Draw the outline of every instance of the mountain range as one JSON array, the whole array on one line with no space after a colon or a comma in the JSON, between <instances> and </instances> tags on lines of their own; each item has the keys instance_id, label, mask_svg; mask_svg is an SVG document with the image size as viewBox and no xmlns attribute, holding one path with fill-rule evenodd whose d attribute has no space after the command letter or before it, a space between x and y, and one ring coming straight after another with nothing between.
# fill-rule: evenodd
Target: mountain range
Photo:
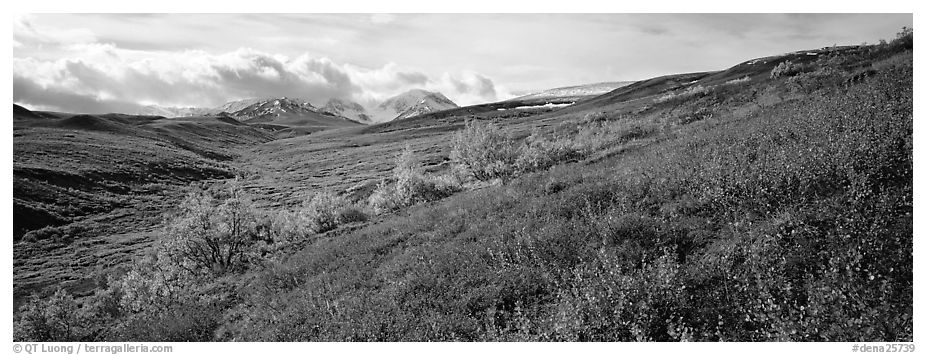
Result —
<instances>
[{"instance_id":1,"label":"mountain range","mask_svg":"<svg viewBox=\"0 0 926 355\"><path fill-rule=\"evenodd\" d=\"M321 115L337 117L359 123L368 124L410 118L418 115L450 109L458 107L455 103L439 92L414 89L387 99L370 110L355 102L334 98L330 99L322 106L316 106L304 99L288 97L251 98L231 101L213 108L185 107L169 107L154 105L146 106L141 110L131 114L172 117L215 116L226 115L240 121L265 122L273 121L277 117L290 117L302 115L316 116Z\"/></svg>"}]
</instances>

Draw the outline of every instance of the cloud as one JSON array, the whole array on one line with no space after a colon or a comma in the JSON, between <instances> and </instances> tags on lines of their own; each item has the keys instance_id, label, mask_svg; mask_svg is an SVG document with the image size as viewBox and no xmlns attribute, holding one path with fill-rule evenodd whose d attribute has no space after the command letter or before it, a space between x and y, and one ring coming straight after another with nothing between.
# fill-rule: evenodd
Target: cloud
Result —
<instances>
[{"instance_id":1,"label":"cloud","mask_svg":"<svg viewBox=\"0 0 926 355\"><path fill-rule=\"evenodd\" d=\"M295 58L244 48L221 54L212 54L202 51L165 52L126 50L112 44L81 43L61 45L68 55L64 59L48 60L32 58L13 58L14 86L14 101L21 103L90 113L113 112L131 112L144 104L156 104L164 106L188 106L213 107L228 101L245 98L287 96L304 98L321 106L330 98L351 100L370 106L402 92L417 88L439 91L458 103L467 104L494 100L497 94L492 80L478 73L469 71L454 75L446 73L434 79L421 72L391 63L372 69L349 64L339 64L327 58L316 58L304 53Z\"/></svg>"},{"instance_id":2,"label":"cloud","mask_svg":"<svg viewBox=\"0 0 926 355\"><path fill-rule=\"evenodd\" d=\"M440 91L453 100L462 103L484 102L495 99L496 93L492 80L478 73L469 71L456 74L442 73L431 76L417 69L390 62L373 68L335 61L329 58L303 53L293 56L246 48L216 53L199 50L155 49L128 49L111 42L102 43L94 32L81 28L59 29L37 24L27 15L14 20L14 44L13 73L15 78L14 101L36 107L50 107L59 110L91 113L114 112L132 112L145 105L214 107L231 100L255 97L287 96L304 98L321 106L330 98L350 100L369 106L411 89ZM371 21L382 24L394 21L394 15L371 15Z\"/></svg>"},{"instance_id":3,"label":"cloud","mask_svg":"<svg viewBox=\"0 0 926 355\"><path fill-rule=\"evenodd\" d=\"M110 99L90 94L76 93L56 87L44 87L28 79L14 75L13 87L14 97L14 102L25 105L29 108L80 113L128 112L136 112L141 109L141 105L132 102ZM45 98L54 98L49 101Z\"/></svg>"},{"instance_id":4,"label":"cloud","mask_svg":"<svg viewBox=\"0 0 926 355\"><path fill-rule=\"evenodd\" d=\"M60 45L80 43L91 43L97 41L97 36L90 30L81 28L69 29L58 29L58 28L36 25L32 19L33 15L21 15L13 19L13 40L17 43L31 43L45 45Z\"/></svg>"},{"instance_id":5,"label":"cloud","mask_svg":"<svg viewBox=\"0 0 926 355\"><path fill-rule=\"evenodd\" d=\"M385 24L389 24L395 20L395 15L389 14L372 14L370 17L370 21L375 24L381 25Z\"/></svg>"},{"instance_id":6,"label":"cloud","mask_svg":"<svg viewBox=\"0 0 926 355\"><path fill-rule=\"evenodd\" d=\"M499 94L493 81L489 78L474 71L468 70L456 75L445 73L439 81L430 83L431 84L427 87L433 91L440 91L452 99L459 105L468 105L486 102L495 101L499 100ZM503 96L510 97L506 92Z\"/></svg>"}]
</instances>

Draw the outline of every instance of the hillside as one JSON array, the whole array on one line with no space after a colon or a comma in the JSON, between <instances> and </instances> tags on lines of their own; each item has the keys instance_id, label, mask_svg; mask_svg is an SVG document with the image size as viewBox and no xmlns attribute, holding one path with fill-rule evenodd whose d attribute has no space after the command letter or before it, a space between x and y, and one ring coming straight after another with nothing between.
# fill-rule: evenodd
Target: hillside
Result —
<instances>
[{"instance_id":1,"label":"hillside","mask_svg":"<svg viewBox=\"0 0 926 355\"><path fill-rule=\"evenodd\" d=\"M838 56L814 60L815 68L770 77L775 65L750 72L755 81L740 81L710 73L659 78L604 98L602 107L623 111L614 97L624 97L631 110L639 110L635 100L649 97L649 108L634 116L606 113L562 121L553 133L566 134L562 144L585 142L595 148L583 158L514 177L510 181L419 205L370 223L312 237L309 245L279 266L249 273L245 299L234 304L218 326L221 340L329 341L333 340L552 341L635 341L722 340L759 341L910 340L912 335L912 53L890 47L840 51ZM662 98L682 86L703 78L711 90ZM537 116L500 122L501 128L510 132L537 125ZM688 107L712 100L711 115L690 117ZM767 102L753 90L780 98ZM426 129L407 128L406 135Z\"/></svg>"},{"instance_id":2,"label":"hillside","mask_svg":"<svg viewBox=\"0 0 926 355\"><path fill-rule=\"evenodd\" d=\"M139 254L152 240L149 235L137 240L139 232L148 232L160 225L163 211L180 198L180 189L195 181L227 179L235 176L234 168L227 163L236 156L235 147L259 144L273 139L273 134L231 120L213 117L166 119L162 117L119 115L70 115L35 112L14 105L13 162L13 242L28 241L14 246L16 297L37 287L53 284L82 283L87 271L99 265L125 263ZM131 243L96 242L109 240L119 235L133 235ZM52 259L47 253L62 254L63 259ZM76 254L83 261L75 263Z\"/></svg>"},{"instance_id":3,"label":"hillside","mask_svg":"<svg viewBox=\"0 0 926 355\"><path fill-rule=\"evenodd\" d=\"M634 83L633 81L621 81L617 82L606 82L555 88L541 91L520 96L506 101L516 101L528 104L540 105L549 104L569 104L595 97Z\"/></svg>"},{"instance_id":4,"label":"hillside","mask_svg":"<svg viewBox=\"0 0 926 355\"><path fill-rule=\"evenodd\" d=\"M308 106L265 105L249 112L270 114L242 121L203 117L181 120L152 117L34 113L15 108L14 195L25 206L66 206L40 191L70 192L67 181L81 181L76 190L110 195L114 205L131 190L149 197L150 211L164 213L164 226L130 229L125 214L99 220L122 229L84 235L78 227L25 237L15 245L15 341L445 341L829 341L910 342L913 328L913 34L905 31L891 42L803 51L750 60L725 70L668 75L640 81L571 103L539 102L531 98L435 110L441 98L419 91L386 105L387 110L417 114L376 125L348 125L290 137L262 128L298 119L284 114ZM149 256L130 265L125 256L108 256L111 245ZM28 219L74 224L63 211ZM66 307L80 310L62 316L42 311ZM100 142L117 142L115 154L101 149ZM165 197L143 194L156 185ZM51 293L55 284L64 284L68 292ZM108 265L91 278L90 267ZM186 163L206 171L189 172ZM198 182L183 190L180 183Z\"/></svg>"}]
</instances>

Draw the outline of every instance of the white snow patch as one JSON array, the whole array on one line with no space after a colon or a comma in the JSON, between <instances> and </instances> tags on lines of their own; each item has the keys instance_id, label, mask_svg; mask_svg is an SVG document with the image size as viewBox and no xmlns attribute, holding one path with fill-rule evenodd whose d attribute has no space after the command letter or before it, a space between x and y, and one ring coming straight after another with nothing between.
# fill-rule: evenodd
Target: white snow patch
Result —
<instances>
[{"instance_id":1,"label":"white snow patch","mask_svg":"<svg viewBox=\"0 0 926 355\"><path fill-rule=\"evenodd\" d=\"M572 103L555 104L551 103L548 103L544 105L522 106L519 106L512 109L529 109L548 108L557 108L564 107L572 105Z\"/></svg>"}]
</instances>

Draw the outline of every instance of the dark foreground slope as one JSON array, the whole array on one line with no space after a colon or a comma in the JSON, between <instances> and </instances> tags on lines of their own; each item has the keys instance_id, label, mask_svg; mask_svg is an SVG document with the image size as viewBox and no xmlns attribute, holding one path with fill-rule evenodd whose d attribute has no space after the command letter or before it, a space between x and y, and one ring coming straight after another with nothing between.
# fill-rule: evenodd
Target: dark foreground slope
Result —
<instances>
[{"instance_id":1,"label":"dark foreground slope","mask_svg":"<svg viewBox=\"0 0 926 355\"><path fill-rule=\"evenodd\" d=\"M470 185L468 190L373 217L326 213L335 197L313 198L307 209L311 218L269 227L287 231L288 238L249 251L237 264L198 263L185 252L200 235L222 235L222 227L200 229L188 221L217 212L236 222L247 199L229 198L217 202L195 194L170 232L193 230L184 238L170 238L125 275L114 274L94 295L77 300L63 292L27 304L15 320L16 340L259 340L263 341L386 340L562 340L591 341L683 340L912 341L912 34L886 45L867 47L855 54L821 57L810 67L743 81L727 80L695 90L679 87L638 97L648 100L645 111L631 98L626 109L618 102L557 116L554 112L502 121L486 130L521 158L582 146L584 154L566 155L549 168L510 170L503 152L491 150L487 166L510 173L497 182ZM390 131L332 131L316 138L328 141L285 140L274 143L312 143L319 152L328 144L340 150L347 139L360 145L431 130L431 141L453 142L446 129L469 115L449 118L451 125L391 126ZM510 142L493 128L507 133L537 130L533 138ZM427 179L399 174L396 186L427 185ZM78 306L80 310L64 315L43 311ZM319 224L336 218L342 226Z\"/></svg>"}]
</instances>

